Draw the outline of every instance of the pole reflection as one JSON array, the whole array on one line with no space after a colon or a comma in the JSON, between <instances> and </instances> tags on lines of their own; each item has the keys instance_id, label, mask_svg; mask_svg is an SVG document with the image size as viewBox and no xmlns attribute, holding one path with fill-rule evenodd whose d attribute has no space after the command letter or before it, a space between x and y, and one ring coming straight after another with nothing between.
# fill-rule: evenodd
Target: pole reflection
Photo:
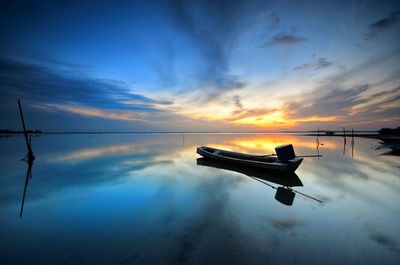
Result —
<instances>
[{"instance_id":1,"label":"pole reflection","mask_svg":"<svg viewBox=\"0 0 400 265\"><path fill-rule=\"evenodd\" d=\"M32 179L32 174L33 160L31 160L27 159L29 160L24 160L28 165L25 182L22 198L22 200L21 204L19 217L22 218L24 207L26 195L27 189L29 182L30 179Z\"/></svg>"}]
</instances>

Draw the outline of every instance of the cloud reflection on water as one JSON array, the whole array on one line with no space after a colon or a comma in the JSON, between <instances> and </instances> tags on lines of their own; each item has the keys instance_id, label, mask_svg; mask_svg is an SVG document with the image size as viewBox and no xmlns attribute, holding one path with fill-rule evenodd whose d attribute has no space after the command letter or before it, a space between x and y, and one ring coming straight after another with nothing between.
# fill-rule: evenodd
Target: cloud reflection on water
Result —
<instances>
[{"instance_id":1,"label":"cloud reflection on water","mask_svg":"<svg viewBox=\"0 0 400 265\"><path fill-rule=\"evenodd\" d=\"M267 261L276 254L290 247L300 258L311 253L313 248L318 248L312 241L325 243L334 242L332 249L345 255L351 255L349 246L361 240L363 248L369 249L375 247L377 243L389 246L383 260L393 260L391 249L399 244L400 236L393 234L389 239L367 231L363 227L367 219L374 227L379 227L379 234L388 235L396 224L399 212L397 205L400 174L391 166L396 160L386 156L379 156L371 146L375 144L374 140L356 138L355 158L342 155L342 138L321 138L324 145L320 147L321 159L306 159L297 172L304 185L299 191L324 198L324 207L320 207L311 200L298 196L294 207L283 206L273 199L275 191L239 173L196 165L195 147L201 145L214 145L250 153L270 153L272 146L289 142L294 143L297 153L308 154L316 152L315 138L289 135L207 135L185 134L184 139L180 134L170 135L154 135L104 136L89 140L83 136L76 136L70 144L57 144L57 148L39 149L37 162L33 168L34 177L30 183L24 213L26 229L37 220L49 226L40 230L43 240L51 238L50 234L61 232L50 224L62 221L83 231L91 231L97 237L87 239L93 244L83 247L90 260L105 247L94 243L94 238L125 243L109 247L108 252L119 253L120 262L156 263L160 260L170 263L200 261L212 264L216 256L220 262L240 263L246 261ZM13 221L8 209L14 209L17 217L22 185L13 176L23 177L23 173L7 167L8 163L0 165L5 177L1 179L0 198L5 223ZM54 137L43 136L34 143L37 148L46 143L50 148L64 136ZM79 235L69 235L61 238L60 244L69 240L80 247ZM339 230L351 235L356 239L343 241ZM78 257L83 254L77 247L69 250ZM5 161L10 161L9 154L2 152L0 157ZM377 261L383 256L378 252L374 257ZM357 235L357 229L362 230L363 234ZM151 254L147 249L152 249L156 255ZM307 249L299 246L313 246Z\"/></svg>"}]
</instances>

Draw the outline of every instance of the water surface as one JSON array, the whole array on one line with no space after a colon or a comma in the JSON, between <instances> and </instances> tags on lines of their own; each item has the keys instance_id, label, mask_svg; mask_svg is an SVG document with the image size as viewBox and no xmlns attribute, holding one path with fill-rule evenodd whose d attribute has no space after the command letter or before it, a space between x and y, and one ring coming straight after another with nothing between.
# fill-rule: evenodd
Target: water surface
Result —
<instances>
[{"instance_id":1,"label":"water surface","mask_svg":"<svg viewBox=\"0 0 400 265\"><path fill-rule=\"evenodd\" d=\"M33 138L32 144L37 158L32 168L32 178L28 179L24 208L20 219L21 202L26 179L27 164L20 161L26 151L22 137L0 138L0 259L7 264L397 264L400 257L400 158L385 154L391 150L383 149L377 140L360 138L353 139L336 137L319 139L319 145L315 138L296 135L244 134L134 134L130 135L45 135ZM322 158L307 158L296 172L302 183L292 189L323 201L319 202L296 193L292 206L284 205L275 199L277 183L269 182L265 185L241 173L197 164L196 146L205 145L258 154L274 153L274 146L292 142L298 154L323 154Z\"/></svg>"}]
</instances>

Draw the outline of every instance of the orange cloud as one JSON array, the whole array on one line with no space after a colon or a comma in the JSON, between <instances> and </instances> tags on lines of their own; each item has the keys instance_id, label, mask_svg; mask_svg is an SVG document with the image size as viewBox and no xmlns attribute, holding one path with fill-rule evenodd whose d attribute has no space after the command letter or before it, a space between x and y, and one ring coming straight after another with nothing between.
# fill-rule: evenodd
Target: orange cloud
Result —
<instances>
[{"instance_id":1,"label":"orange cloud","mask_svg":"<svg viewBox=\"0 0 400 265\"><path fill-rule=\"evenodd\" d=\"M258 127L260 128L271 127L287 128L296 126L298 123L307 122L330 122L339 120L337 116L313 116L298 118L292 118L287 115L284 111L279 110L272 113L261 115L247 117L232 121L233 124L242 125L248 125Z\"/></svg>"},{"instance_id":2,"label":"orange cloud","mask_svg":"<svg viewBox=\"0 0 400 265\"><path fill-rule=\"evenodd\" d=\"M94 117L106 119L128 121L144 121L148 120L146 114L142 113L135 113L131 111L125 110L101 109L89 107L85 107L73 104L43 104L41 105L34 105L34 107L48 111L61 111L76 114L81 116Z\"/></svg>"},{"instance_id":3,"label":"orange cloud","mask_svg":"<svg viewBox=\"0 0 400 265\"><path fill-rule=\"evenodd\" d=\"M91 108L78 107L74 106L74 107L65 106L64 105L63 110L71 113L78 114L84 116L98 117L101 118L116 120L131 121L136 120L131 113L127 112L108 112L97 109Z\"/></svg>"}]
</instances>

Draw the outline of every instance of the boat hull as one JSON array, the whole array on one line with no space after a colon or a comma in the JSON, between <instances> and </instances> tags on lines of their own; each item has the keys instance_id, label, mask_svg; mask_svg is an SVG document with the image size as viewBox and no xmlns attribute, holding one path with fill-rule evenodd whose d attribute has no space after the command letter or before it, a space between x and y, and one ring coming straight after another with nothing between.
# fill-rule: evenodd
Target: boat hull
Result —
<instances>
[{"instance_id":1,"label":"boat hull","mask_svg":"<svg viewBox=\"0 0 400 265\"><path fill-rule=\"evenodd\" d=\"M201 146L197 148L197 153L202 156L206 158L224 162L233 163L237 165L241 165L250 167L261 168L275 171L284 172L294 172L299 166L304 159L297 157L293 159L286 162L280 161L275 157L261 156L257 156L239 153L224 150L208 147Z\"/></svg>"}]
</instances>

